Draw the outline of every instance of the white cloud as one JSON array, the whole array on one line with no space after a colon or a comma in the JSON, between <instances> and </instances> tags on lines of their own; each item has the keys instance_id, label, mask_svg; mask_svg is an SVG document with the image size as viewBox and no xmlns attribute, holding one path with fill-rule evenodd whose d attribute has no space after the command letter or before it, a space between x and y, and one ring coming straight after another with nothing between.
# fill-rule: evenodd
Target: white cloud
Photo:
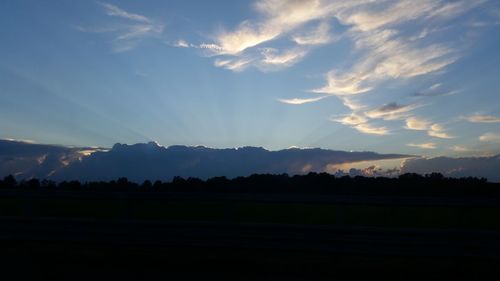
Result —
<instances>
[{"instance_id":1,"label":"white cloud","mask_svg":"<svg viewBox=\"0 0 500 281\"><path fill-rule=\"evenodd\" d=\"M480 141L484 142L499 143L500 141L500 134L492 133L486 133L482 135L479 138Z\"/></svg>"},{"instance_id":2,"label":"white cloud","mask_svg":"<svg viewBox=\"0 0 500 281\"><path fill-rule=\"evenodd\" d=\"M468 117L467 116L466 120L473 123L500 123L500 117L498 117L491 115L472 115Z\"/></svg>"},{"instance_id":3,"label":"white cloud","mask_svg":"<svg viewBox=\"0 0 500 281\"><path fill-rule=\"evenodd\" d=\"M319 96L321 97L312 98L308 98L300 99L302 98L284 99L278 99L279 102L287 104L298 105L315 102L323 99L327 97L328 96Z\"/></svg>"},{"instance_id":4,"label":"white cloud","mask_svg":"<svg viewBox=\"0 0 500 281\"><path fill-rule=\"evenodd\" d=\"M429 129L431 124L430 121L423 119L422 119L415 117L411 117L406 119L406 127L404 128L411 130L427 130Z\"/></svg>"},{"instance_id":5,"label":"white cloud","mask_svg":"<svg viewBox=\"0 0 500 281\"><path fill-rule=\"evenodd\" d=\"M411 143L406 145L410 147L415 147L425 149L436 149L437 147L438 146L434 143L425 143L417 144Z\"/></svg>"}]
</instances>

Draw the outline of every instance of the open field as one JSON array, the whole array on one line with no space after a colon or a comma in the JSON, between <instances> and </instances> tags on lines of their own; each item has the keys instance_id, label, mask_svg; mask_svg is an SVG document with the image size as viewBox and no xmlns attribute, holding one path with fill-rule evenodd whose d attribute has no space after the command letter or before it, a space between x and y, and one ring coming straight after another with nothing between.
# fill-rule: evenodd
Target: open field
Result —
<instances>
[{"instance_id":1,"label":"open field","mask_svg":"<svg viewBox=\"0 0 500 281\"><path fill-rule=\"evenodd\" d=\"M271 196L265 195L248 197L239 195L170 194L141 194L127 193L87 194L75 192L45 193L20 192L0 197L0 217L34 217L109 219L155 220L200 221L251 223L315 224L324 225L394 227L433 228L473 228L496 229L500 228L500 205L497 201L477 200L467 201L425 198L359 198L353 197L337 198L301 196Z\"/></svg>"},{"instance_id":2,"label":"open field","mask_svg":"<svg viewBox=\"0 0 500 281\"><path fill-rule=\"evenodd\" d=\"M388 279L420 280L425 279L481 280L499 272L497 266L500 262L500 207L495 200L483 199L382 198L378 197L332 197L301 195L263 195L119 193L14 191L2 193L0 197L0 245L3 271L25 279L120 280L164 280L170 278L188 280L215 278L233 280L365 280L377 277Z\"/></svg>"}]
</instances>

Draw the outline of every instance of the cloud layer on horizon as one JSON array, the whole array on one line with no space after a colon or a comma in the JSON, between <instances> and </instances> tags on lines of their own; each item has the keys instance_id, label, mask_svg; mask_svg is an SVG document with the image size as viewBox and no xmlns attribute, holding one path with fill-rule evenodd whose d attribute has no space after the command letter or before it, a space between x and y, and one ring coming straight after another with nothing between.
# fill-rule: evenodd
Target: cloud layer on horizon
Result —
<instances>
[{"instance_id":1,"label":"cloud layer on horizon","mask_svg":"<svg viewBox=\"0 0 500 281\"><path fill-rule=\"evenodd\" d=\"M71 148L58 146L31 144L15 141L0 140L0 147L3 152L0 156L0 176L13 174L22 179L33 177L61 180L112 180L123 176L135 181L142 181L146 179L154 180L158 179L171 180L174 176L207 178L218 176L234 177L245 176L255 173L292 174L303 174L311 172L324 172L329 165L353 162L388 159L399 159L409 156L397 154L379 154L371 152L350 152L319 149L303 149L293 148L277 151L270 151L256 147L250 147L223 149L214 149L205 147L171 146L166 148L153 142L133 145L116 144L111 150L84 148Z\"/></svg>"},{"instance_id":2,"label":"cloud layer on horizon","mask_svg":"<svg viewBox=\"0 0 500 281\"><path fill-rule=\"evenodd\" d=\"M270 151L256 147L249 147L225 149L213 149L205 147L170 146L166 148L153 143L129 145L117 144L110 150L99 148L73 148L60 146L32 144L16 141L0 140L0 176L11 174L22 180L33 177L60 180L113 180L119 177L125 177L138 182L148 179L171 180L174 176L206 178L218 176L234 177L245 176L256 173L287 174L305 174L311 172L332 172L337 175L394 176L404 173L418 173L423 174L438 172L451 177L462 177L466 176L485 177L493 181L500 181L500 177L497 172L500 168L500 156L459 158L440 157L434 158L426 158L395 154L379 154L371 152L350 152L319 149L302 149L294 148L277 151ZM371 163L375 160L402 160L401 166L393 169L383 169ZM366 169L331 170L337 166L347 166L366 161ZM426 148L432 148L433 144L414 144Z\"/></svg>"}]
</instances>

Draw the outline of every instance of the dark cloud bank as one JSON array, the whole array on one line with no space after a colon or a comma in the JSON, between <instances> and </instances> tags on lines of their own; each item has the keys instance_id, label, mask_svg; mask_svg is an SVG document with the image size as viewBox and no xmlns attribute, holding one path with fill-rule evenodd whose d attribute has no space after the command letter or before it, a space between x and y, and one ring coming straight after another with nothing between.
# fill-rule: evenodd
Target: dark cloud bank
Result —
<instances>
[{"instance_id":1,"label":"dark cloud bank","mask_svg":"<svg viewBox=\"0 0 500 281\"><path fill-rule=\"evenodd\" d=\"M216 149L199 146L195 147L179 146L162 147L153 142L133 145L116 144L109 150L90 148L72 148L60 146L32 144L14 141L0 140L0 176L12 174L21 179L33 177L57 180L111 180L120 177L125 177L138 182L147 179L171 180L174 176L206 178L217 176L224 176L228 177L245 176L255 173L294 174L302 174L310 172L324 172L328 165L363 161L404 158L409 156L397 154L379 154L371 152L351 152L317 149L298 149L294 148L277 151L270 151L256 147L246 147L235 149ZM431 159L415 158L405 161L400 173L412 172L423 173L440 172L448 176L472 176L485 177L494 181L500 181L500 156L476 158L448 158L444 157ZM361 170L352 170L351 173L359 174Z\"/></svg>"}]
</instances>

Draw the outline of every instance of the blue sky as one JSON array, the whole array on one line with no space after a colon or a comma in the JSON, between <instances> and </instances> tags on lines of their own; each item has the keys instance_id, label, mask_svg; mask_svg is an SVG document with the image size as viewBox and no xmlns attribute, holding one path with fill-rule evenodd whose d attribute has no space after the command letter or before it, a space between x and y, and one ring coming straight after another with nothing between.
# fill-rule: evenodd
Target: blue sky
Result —
<instances>
[{"instance_id":1,"label":"blue sky","mask_svg":"<svg viewBox=\"0 0 500 281\"><path fill-rule=\"evenodd\" d=\"M0 138L30 140L40 143L111 147L115 142L134 143L154 140L166 146L176 144L222 147L258 146L274 150L295 146L390 153L455 156L500 154L500 95L497 84L500 79L500 2L491 0L355 1L298 0L220 1L35 1L0 1Z\"/></svg>"}]
</instances>

